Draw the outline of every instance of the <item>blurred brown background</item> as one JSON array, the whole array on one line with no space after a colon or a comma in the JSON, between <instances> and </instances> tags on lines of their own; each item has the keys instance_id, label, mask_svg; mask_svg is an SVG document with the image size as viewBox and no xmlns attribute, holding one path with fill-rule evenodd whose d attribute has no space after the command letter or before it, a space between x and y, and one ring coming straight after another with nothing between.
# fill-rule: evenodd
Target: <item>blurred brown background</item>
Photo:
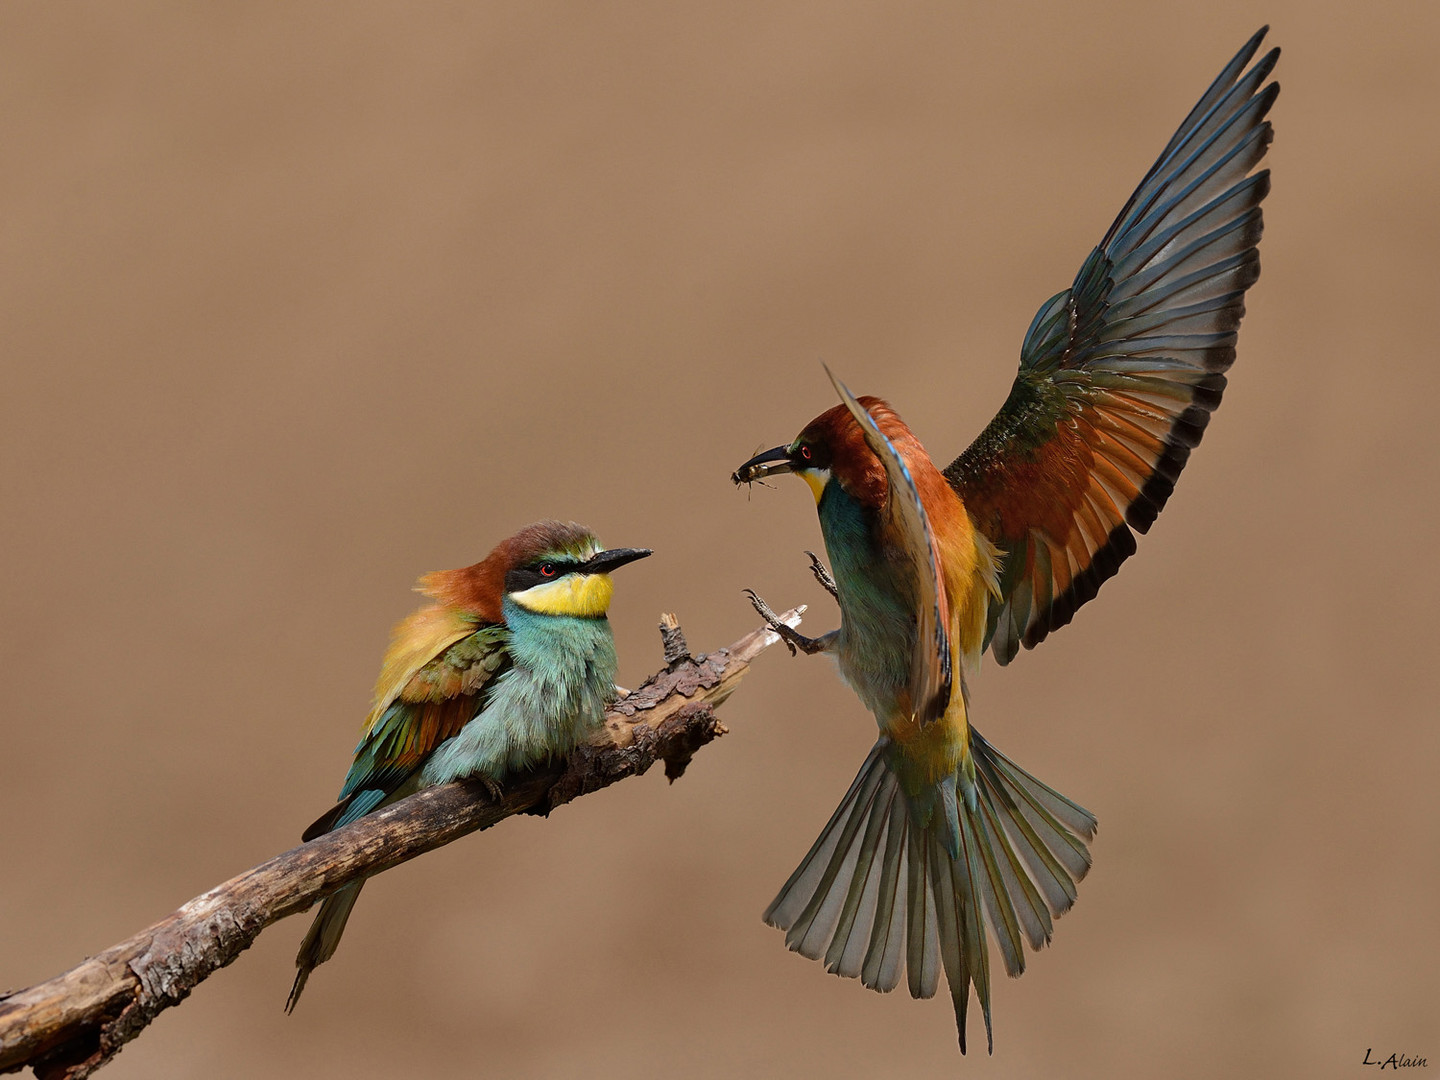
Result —
<instances>
[{"instance_id":1,"label":"blurred brown background","mask_svg":"<svg viewBox=\"0 0 1440 1080\"><path fill-rule=\"evenodd\" d=\"M1356 1076L1366 1048L1440 1057L1437 786L1435 341L1440 5L1209 4L1185 14L1142 3L969 5L7 4L0 10L0 671L6 687L0 758L0 989L50 977L295 841L338 788L390 625L417 601L406 589L421 571L470 563L521 523L560 514L658 555L621 575L613 617L629 684L657 666L656 614L675 609L697 648L724 644L755 623L739 589L813 606L812 633L836 621L800 554L820 541L804 487L734 491L727 472L833 403L817 361L895 404L943 462L999 407L1035 307L1062 287L1211 77L1263 20L1284 50L1263 261L1225 406L1142 552L1065 631L976 686L977 722L1005 751L1100 815L1095 869L1050 949L996 989L996 1055L958 1059L948 1004L875 995L787 952L758 916L831 812L874 736L872 722L823 662L768 654L724 712L732 730L671 789L658 774L455 845L372 882L335 961L319 970L294 1018L281 1013L305 919L282 923L121 1054L106 1077L553 1075Z\"/></svg>"}]
</instances>

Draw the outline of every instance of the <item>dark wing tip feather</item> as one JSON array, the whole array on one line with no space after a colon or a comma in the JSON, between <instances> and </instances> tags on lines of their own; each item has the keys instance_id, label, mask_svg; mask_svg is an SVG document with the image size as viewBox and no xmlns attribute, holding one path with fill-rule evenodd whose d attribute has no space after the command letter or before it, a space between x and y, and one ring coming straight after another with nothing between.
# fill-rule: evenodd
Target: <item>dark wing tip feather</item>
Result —
<instances>
[{"instance_id":1,"label":"dark wing tip feather","mask_svg":"<svg viewBox=\"0 0 1440 1080\"><path fill-rule=\"evenodd\" d=\"M342 800L311 824L301 835L302 842L308 842L331 831L336 827L336 823L352 802L353 795Z\"/></svg>"},{"instance_id":2,"label":"dark wing tip feather","mask_svg":"<svg viewBox=\"0 0 1440 1080\"><path fill-rule=\"evenodd\" d=\"M1069 587L1053 601L1046 617L1032 622L1021 641L1026 648L1034 648L1052 631L1067 626L1080 606L1094 598L1102 584L1117 573L1122 562L1138 550L1134 535L1124 522L1114 528L1108 536L1105 544L1096 551L1088 567L1074 578Z\"/></svg>"},{"instance_id":3,"label":"dark wing tip feather","mask_svg":"<svg viewBox=\"0 0 1440 1080\"><path fill-rule=\"evenodd\" d=\"M1133 516L1127 510L1127 520L1143 533L1147 531L1174 491L1175 484L1193 449L1199 442L1210 413L1218 402L1218 394L1213 405L1204 406L1199 404L1190 406L1181 417L1182 422L1188 421L1195 431L1192 442L1170 441L1156 467L1140 492L1141 498L1135 502Z\"/></svg>"}]
</instances>

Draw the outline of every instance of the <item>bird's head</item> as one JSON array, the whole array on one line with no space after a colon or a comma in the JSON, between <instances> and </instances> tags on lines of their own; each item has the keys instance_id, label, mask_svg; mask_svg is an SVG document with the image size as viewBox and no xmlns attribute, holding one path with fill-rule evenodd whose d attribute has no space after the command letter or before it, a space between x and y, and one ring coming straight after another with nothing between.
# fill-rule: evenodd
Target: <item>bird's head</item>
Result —
<instances>
[{"instance_id":1,"label":"bird's head","mask_svg":"<svg viewBox=\"0 0 1440 1080\"><path fill-rule=\"evenodd\" d=\"M732 474L733 483L751 483L779 473L791 473L807 481L818 505L828 485L834 482L865 506L880 507L885 501L888 483L883 465L866 443L861 428L843 403L825 411L809 423L790 444L773 448L749 459ZM907 463L924 450L914 435L888 403L871 395L857 399Z\"/></svg>"},{"instance_id":2,"label":"bird's head","mask_svg":"<svg viewBox=\"0 0 1440 1080\"><path fill-rule=\"evenodd\" d=\"M461 570L436 572L422 576L418 590L442 602L469 610L490 622L503 622L502 599L507 598L524 609L540 614L595 618L606 615L613 592L610 571L651 554L649 549L603 548L591 530L577 524L545 520L528 526L499 544L483 561Z\"/></svg>"}]
</instances>

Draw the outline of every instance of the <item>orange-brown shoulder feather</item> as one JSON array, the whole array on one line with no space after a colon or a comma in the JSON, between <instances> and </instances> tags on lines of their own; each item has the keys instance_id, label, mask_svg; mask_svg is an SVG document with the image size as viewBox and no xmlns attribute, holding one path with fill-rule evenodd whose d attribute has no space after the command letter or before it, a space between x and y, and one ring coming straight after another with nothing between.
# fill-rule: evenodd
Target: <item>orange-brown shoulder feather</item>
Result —
<instances>
[{"instance_id":1,"label":"orange-brown shoulder feather","mask_svg":"<svg viewBox=\"0 0 1440 1080\"><path fill-rule=\"evenodd\" d=\"M440 701L462 691L459 686L445 687L419 677L420 670L450 647L477 630L478 619L458 609L437 604L426 606L407 616L395 626L375 687L373 704L364 724L364 731L368 733L397 697L409 701Z\"/></svg>"}]
</instances>

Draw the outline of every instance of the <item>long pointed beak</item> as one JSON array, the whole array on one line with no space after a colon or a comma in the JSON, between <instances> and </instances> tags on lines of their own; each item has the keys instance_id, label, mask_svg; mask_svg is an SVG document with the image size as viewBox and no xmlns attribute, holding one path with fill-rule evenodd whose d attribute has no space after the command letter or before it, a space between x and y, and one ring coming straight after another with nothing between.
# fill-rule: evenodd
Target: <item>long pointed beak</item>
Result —
<instances>
[{"instance_id":1,"label":"long pointed beak","mask_svg":"<svg viewBox=\"0 0 1440 1080\"><path fill-rule=\"evenodd\" d=\"M617 548L605 550L597 553L584 563L581 568L584 573L591 574L606 573L629 563L646 557L652 554L652 549Z\"/></svg>"},{"instance_id":2,"label":"long pointed beak","mask_svg":"<svg viewBox=\"0 0 1440 1080\"><path fill-rule=\"evenodd\" d=\"M788 447L780 446L764 452L750 459L739 467L732 475L731 479L736 484L751 483L769 476L793 471Z\"/></svg>"}]
</instances>

